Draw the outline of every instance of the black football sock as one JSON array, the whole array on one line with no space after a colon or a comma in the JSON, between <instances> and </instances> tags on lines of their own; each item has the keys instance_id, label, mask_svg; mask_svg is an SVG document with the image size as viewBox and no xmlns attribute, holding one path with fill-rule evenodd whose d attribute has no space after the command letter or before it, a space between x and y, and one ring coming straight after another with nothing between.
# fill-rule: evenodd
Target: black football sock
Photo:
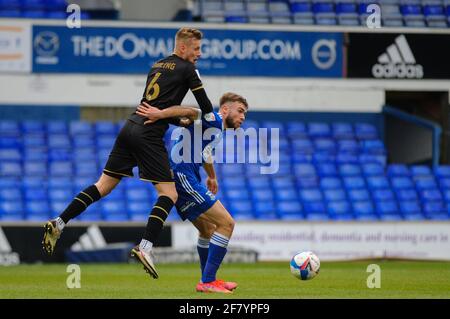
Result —
<instances>
[{"instance_id":1,"label":"black football sock","mask_svg":"<svg viewBox=\"0 0 450 319\"><path fill-rule=\"evenodd\" d=\"M169 197L165 196L160 196L154 206L149 217L146 228L143 238L149 241L153 244L158 237L163 227L165 221L170 211L174 205L174 202Z\"/></svg>"},{"instance_id":2,"label":"black football sock","mask_svg":"<svg viewBox=\"0 0 450 319\"><path fill-rule=\"evenodd\" d=\"M101 196L96 186L95 185L91 185L78 194L73 200L67 207L59 217L66 223L70 220L76 217L82 213L88 206L97 201L101 198Z\"/></svg>"}]
</instances>

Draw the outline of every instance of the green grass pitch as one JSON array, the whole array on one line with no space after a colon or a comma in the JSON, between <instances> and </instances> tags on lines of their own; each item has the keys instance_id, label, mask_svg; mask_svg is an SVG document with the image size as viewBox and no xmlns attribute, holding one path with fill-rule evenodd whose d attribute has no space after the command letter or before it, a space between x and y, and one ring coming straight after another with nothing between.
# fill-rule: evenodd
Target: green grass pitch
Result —
<instances>
[{"instance_id":1,"label":"green grass pitch","mask_svg":"<svg viewBox=\"0 0 450 319\"><path fill-rule=\"evenodd\" d=\"M249 298L290 299L305 298L309 299L334 298L450 298L450 262L376 261L340 262L323 262L319 276L309 281L301 281L291 276L288 262L245 264L224 264L218 274L218 278L237 281L240 287L231 295L195 293L195 285L199 279L199 266L195 264L158 264L160 278L156 280L150 278L138 264L81 264L81 288L68 289L65 282L70 274L66 272L68 264L25 265L0 267L0 298L128 298L156 298L160 299L219 298L229 299ZM369 289L366 283L370 273L366 272L368 264L377 263L381 269L381 287Z\"/></svg>"}]
</instances>

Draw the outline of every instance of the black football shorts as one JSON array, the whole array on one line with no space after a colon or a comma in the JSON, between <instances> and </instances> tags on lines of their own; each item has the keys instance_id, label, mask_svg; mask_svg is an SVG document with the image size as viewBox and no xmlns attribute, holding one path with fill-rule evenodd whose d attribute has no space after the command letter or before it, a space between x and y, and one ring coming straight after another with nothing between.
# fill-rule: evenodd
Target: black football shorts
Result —
<instances>
[{"instance_id":1,"label":"black football shorts","mask_svg":"<svg viewBox=\"0 0 450 319\"><path fill-rule=\"evenodd\" d=\"M133 177L133 167L138 166L140 179L154 183L152 184L165 183L173 183L174 181L172 172L170 168L168 154L163 139L164 134L168 127L167 123L144 125L136 124L128 119L117 136L115 143L103 171L106 175L120 179L125 176L129 177Z\"/></svg>"}]
</instances>

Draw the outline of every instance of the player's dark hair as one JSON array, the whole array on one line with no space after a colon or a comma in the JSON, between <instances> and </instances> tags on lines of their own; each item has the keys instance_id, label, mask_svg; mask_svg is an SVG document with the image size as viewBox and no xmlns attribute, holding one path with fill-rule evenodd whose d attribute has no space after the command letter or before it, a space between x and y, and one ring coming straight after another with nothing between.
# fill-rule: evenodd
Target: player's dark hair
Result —
<instances>
[{"instance_id":1,"label":"player's dark hair","mask_svg":"<svg viewBox=\"0 0 450 319\"><path fill-rule=\"evenodd\" d=\"M176 34L175 40L178 41L182 40L183 41L191 39L195 39L200 40L202 39L203 35L201 31L197 29L184 27L179 29Z\"/></svg>"},{"instance_id":2,"label":"player's dark hair","mask_svg":"<svg viewBox=\"0 0 450 319\"><path fill-rule=\"evenodd\" d=\"M248 104L246 99L242 96L235 93L230 92L224 93L220 99L220 106L222 106L227 103L230 102L237 102L241 103L246 107L244 108L248 109Z\"/></svg>"}]
</instances>

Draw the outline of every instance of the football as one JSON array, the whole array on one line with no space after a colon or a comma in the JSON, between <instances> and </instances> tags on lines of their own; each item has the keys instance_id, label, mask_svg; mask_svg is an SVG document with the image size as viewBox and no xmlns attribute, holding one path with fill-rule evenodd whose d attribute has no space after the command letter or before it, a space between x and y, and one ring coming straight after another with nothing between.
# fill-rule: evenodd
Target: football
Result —
<instances>
[{"instance_id":1,"label":"football","mask_svg":"<svg viewBox=\"0 0 450 319\"><path fill-rule=\"evenodd\" d=\"M297 278L303 280L308 280L312 279L318 275L320 268L320 261L318 257L312 252L308 251L309 252L302 252L297 254L293 256L290 262L290 269L292 274Z\"/></svg>"}]
</instances>

